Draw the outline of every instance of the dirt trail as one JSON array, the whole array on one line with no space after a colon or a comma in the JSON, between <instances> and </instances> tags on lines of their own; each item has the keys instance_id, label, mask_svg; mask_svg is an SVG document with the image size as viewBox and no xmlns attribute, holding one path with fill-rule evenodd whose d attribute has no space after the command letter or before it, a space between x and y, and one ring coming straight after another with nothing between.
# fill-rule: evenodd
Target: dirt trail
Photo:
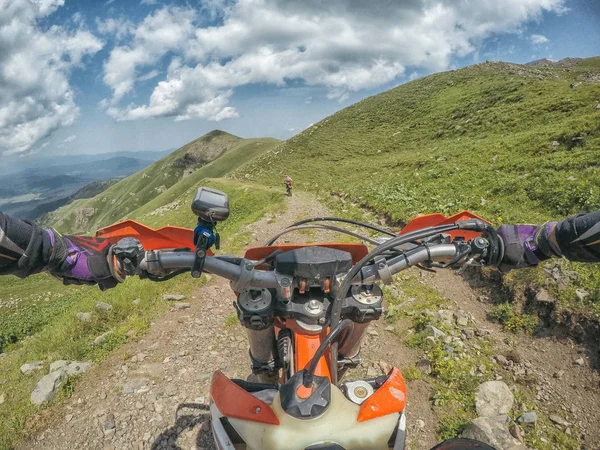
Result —
<instances>
[{"instance_id":1,"label":"dirt trail","mask_svg":"<svg viewBox=\"0 0 600 450\"><path fill-rule=\"evenodd\" d=\"M211 373L219 368L229 376L244 378L250 373L244 329L234 320L233 295L226 281L213 276L209 284L198 289L187 300L191 304L189 309L172 309L153 323L148 333L138 341L128 343L91 371L78 383L71 398L40 413L31 423L29 437L20 448L53 449L214 449L206 410ZM444 270L437 274L421 273L422 282L433 285L458 308L472 314L476 326L490 331L489 339L500 351L516 347L541 382L542 394L550 399L544 407L550 412L557 412L582 429L588 442L600 442L597 407L600 403L598 388L599 376L587 365L572 367L574 357L582 357L580 348L571 342L558 342L550 338L542 340L504 333L499 327L486 321L486 313L492 306L477 301L479 294L457 275ZM421 352L407 348L398 337L406 333L410 324L406 320L395 323L393 332L382 321L373 324L362 353L365 365L348 374L350 378L363 374L369 369L381 372L387 365L405 368L412 366L424 356ZM431 406L432 388L425 380L408 381L408 435L412 450L431 448L436 442L437 418ZM252 230L254 244L260 244L277 231L301 218L327 215L328 211L307 194L299 193L288 199L288 211L260 220L245 230ZM311 235L296 233L283 238L285 242L302 242ZM509 384L511 372L499 369ZM567 370L563 376L552 378L561 369ZM327 233L319 231L315 237L324 239Z\"/></svg>"}]
</instances>

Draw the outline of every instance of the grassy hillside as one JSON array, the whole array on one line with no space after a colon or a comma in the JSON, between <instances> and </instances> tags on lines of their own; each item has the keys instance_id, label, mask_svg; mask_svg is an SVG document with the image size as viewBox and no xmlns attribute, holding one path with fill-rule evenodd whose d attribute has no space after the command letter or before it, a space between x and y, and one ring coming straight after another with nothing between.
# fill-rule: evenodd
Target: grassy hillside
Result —
<instances>
[{"instance_id":1,"label":"grassy hillside","mask_svg":"<svg viewBox=\"0 0 600 450\"><path fill-rule=\"evenodd\" d=\"M270 138L254 139L242 139L224 132L215 130L186 145L141 171L115 184L101 194L91 199L77 201L54 212L44 218L42 222L63 231L74 232L92 232L103 226L108 225L127 217L133 217L135 211L146 206L150 202L154 205L165 205L160 200L172 187L181 183L187 186L207 177L219 177L236 167L276 145L279 141ZM170 193L180 191L176 189Z\"/></svg>"},{"instance_id":2,"label":"grassy hillside","mask_svg":"<svg viewBox=\"0 0 600 450\"><path fill-rule=\"evenodd\" d=\"M236 177L271 185L281 185L283 173L291 173L297 188L340 195L348 201L364 205L398 223L404 222L418 214L440 212L448 214L468 209L495 223L539 223L582 211L600 209L600 57L529 66L501 63L485 63L416 80L357 103L332 115L285 142L236 172ZM579 281L568 288L553 286L559 296L571 301L576 284L581 283L591 294L587 299L588 306L596 306L600 298L600 271L575 265L581 275ZM542 272L522 271L519 277L536 278Z\"/></svg>"}]
</instances>

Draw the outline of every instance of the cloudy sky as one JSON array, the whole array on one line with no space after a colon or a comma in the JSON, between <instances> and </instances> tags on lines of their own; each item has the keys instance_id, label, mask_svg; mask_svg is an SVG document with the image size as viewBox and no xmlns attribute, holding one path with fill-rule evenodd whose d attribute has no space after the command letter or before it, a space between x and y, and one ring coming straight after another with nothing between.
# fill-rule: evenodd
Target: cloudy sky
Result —
<instances>
[{"instance_id":1,"label":"cloudy sky","mask_svg":"<svg viewBox=\"0 0 600 450\"><path fill-rule=\"evenodd\" d=\"M525 62L541 58L586 57L600 54L600 0L100 0L0 0L0 154L11 155L71 154L173 149L217 127L244 137L290 137L320 119L356 101L428 73L460 67L484 60Z\"/></svg>"}]
</instances>

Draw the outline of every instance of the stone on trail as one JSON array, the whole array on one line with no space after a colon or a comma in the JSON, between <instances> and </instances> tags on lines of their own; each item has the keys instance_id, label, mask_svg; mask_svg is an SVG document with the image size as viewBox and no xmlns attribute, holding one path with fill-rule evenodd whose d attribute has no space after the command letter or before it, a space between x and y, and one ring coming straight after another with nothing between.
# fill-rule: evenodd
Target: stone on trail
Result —
<instances>
[{"instance_id":1,"label":"stone on trail","mask_svg":"<svg viewBox=\"0 0 600 450\"><path fill-rule=\"evenodd\" d=\"M53 362L50 366L49 374L58 371L64 371L67 375L71 376L75 376L80 375L88 371L92 366L91 362L74 361L62 360L58 360Z\"/></svg>"},{"instance_id":2,"label":"stone on trail","mask_svg":"<svg viewBox=\"0 0 600 450\"><path fill-rule=\"evenodd\" d=\"M179 310L187 309L191 307L191 304L186 302L178 302L173 304L174 308L175 308Z\"/></svg>"},{"instance_id":3,"label":"stone on trail","mask_svg":"<svg viewBox=\"0 0 600 450\"><path fill-rule=\"evenodd\" d=\"M425 329L426 333L431 336L438 339L443 338L447 335L446 334L437 328L431 325L428 325Z\"/></svg>"},{"instance_id":4,"label":"stone on trail","mask_svg":"<svg viewBox=\"0 0 600 450\"><path fill-rule=\"evenodd\" d=\"M184 295L174 294L165 294L164 296L163 294L163 299L167 301L180 301L185 299L185 297Z\"/></svg>"},{"instance_id":5,"label":"stone on trail","mask_svg":"<svg viewBox=\"0 0 600 450\"><path fill-rule=\"evenodd\" d=\"M71 361L63 360L57 360L50 364L49 373L50 373L54 372L58 370L65 369Z\"/></svg>"},{"instance_id":6,"label":"stone on trail","mask_svg":"<svg viewBox=\"0 0 600 450\"><path fill-rule=\"evenodd\" d=\"M462 437L465 438L478 440L491 446L498 450L509 450L526 449L519 441L512 436L504 420L500 420L496 417L480 417L471 421L462 433Z\"/></svg>"},{"instance_id":7,"label":"stone on trail","mask_svg":"<svg viewBox=\"0 0 600 450\"><path fill-rule=\"evenodd\" d=\"M113 306L107 303L103 302L98 302L96 305L96 309L108 312L109 310L110 312L113 308Z\"/></svg>"},{"instance_id":8,"label":"stone on trail","mask_svg":"<svg viewBox=\"0 0 600 450\"><path fill-rule=\"evenodd\" d=\"M151 382L147 379L143 378L138 378L127 382L124 384L122 389L122 393L127 394L134 394L139 391L146 386Z\"/></svg>"},{"instance_id":9,"label":"stone on trail","mask_svg":"<svg viewBox=\"0 0 600 450\"><path fill-rule=\"evenodd\" d=\"M36 361L34 362L28 363L21 365L20 370L23 374L28 375L34 372L35 371L43 369L43 365L42 361Z\"/></svg>"},{"instance_id":10,"label":"stone on trail","mask_svg":"<svg viewBox=\"0 0 600 450\"><path fill-rule=\"evenodd\" d=\"M92 366L91 362L77 361L71 361L66 367L66 371L67 375L71 376L75 376L80 375L88 371Z\"/></svg>"},{"instance_id":11,"label":"stone on trail","mask_svg":"<svg viewBox=\"0 0 600 450\"><path fill-rule=\"evenodd\" d=\"M565 427L565 428L571 426L571 423L563 419L559 416L555 415L550 415L549 418L552 422L558 425Z\"/></svg>"},{"instance_id":12,"label":"stone on trail","mask_svg":"<svg viewBox=\"0 0 600 450\"><path fill-rule=\"evenodd\" d=\"M76 314L77 319L78 319L83 322L89 322L91 319L91 313L87 312L80 312Z\"/></svg>"},{"instance_id":13,"label":"stone on trail","mask_svg":"<svg viewBox=\"0 0 600 450\"><path fill-rule=\"evenodd\" d=\"M30 398L31 404L40 405L53 399L57 394L60 388L67 378L66 372L59 370L42 377L34 390L31 394Z\"/></svg>"},{"instance_id":14,"label":"stone on trail","mask_svg":"<svg viewBox=\"0 0 600 450\"><path fill-rule=\"evenodd\" d=\"M449 325L453 325L454 313L451 311L442 309L437 312L437 315L440 320Z\"/></svg>"},{"instance_id":15,"label":"stone on trail","mask_svg":"<svg viewBox=\"0 0 600 450\"><path fill-rule=\"evenodd\" d=\"M458 326L465 327L467 326L469 322L469 318L465 313L461 311L458 311L454 313L454 317Z\"/></svg>"},{"instance_id":16,"label":"stone on trail","mask_svg":"<svg viewBox=\"0 0 600 450\"><path fill-rule=\"evenodd\" d=\"M535 425L537 420L537 416L536 412L532 411L533 412L525 412L519 417L518 422L526 424Z\"/></svg>"},{"instance_id":17,"label":"stone on trail","mask_svg":"<svg viewBox=\"0 0 600 450\"><path fill-rule=\"evenodd\" d=\"M489 381L481 384L478 388L475 398L476 408L477 412L480 417L494 417L503 414L508 414L513 407L514 397L508 386L503 381Z\"/></svg>"},{"instance_id":18,"label":"stone on trail","mask_svg":"<svg viewBox=\"0 0 600 450\"><path fill-rule=\"evenodd\" d=\"M373 378L378 376L379 375L380 375L378 371L373 366L369 366L367 370L367 377L369 378Z\"/></svg>"},{"instance_id":19,"label":"stone on trail","mask_svg":"<svg viewBox=\"0 0 600 450\"><path fill-rule=\"evenodd\" d=\"M547 290L542 288L536 295L535 298L537 302L544 303L553 303L557 302L555 298L551 296Z\"/></svg>"},{"instance_id":20,"label":"stone on trail","mask_svg":"<svg viewBox=\"0 0 600 450\"><path fill-rule=\"evenodd\" d=\"M422 359L416 363L416 368L422 373L427 375L432 373L432 366L431 362L427 359Z\"/></svg>"},{"instance_id":21,"label":"stone on trail","mask_svg":"<svg viewBox=\"0 0 600 450\"><path fill-rule=\"evenodd\" d=\"M111 430L115 430L116 427L114 414L110 413L106 415L102 424L104 434L107 435L107 434L111 434Z\"/></svg>"}]
</instances>

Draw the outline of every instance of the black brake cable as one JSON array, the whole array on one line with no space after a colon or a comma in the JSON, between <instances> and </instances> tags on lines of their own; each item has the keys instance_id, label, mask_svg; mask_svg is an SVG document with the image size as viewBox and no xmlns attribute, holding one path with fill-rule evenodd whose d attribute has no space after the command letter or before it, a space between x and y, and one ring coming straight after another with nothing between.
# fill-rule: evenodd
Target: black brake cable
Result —
<instances>
[{"instance_id":1,"label":"black brake cable","mask_svg":"<svg viewBox=\"0 0 600 450\"><path fill-rule=\"evenodd\" d=\"M351 219L347 219L334 217L316 217L302 220L291 225L288 228L313 222L322 221L335 221L347 223L352 224L373 230L393 237L397 237L397 234L389 230L375 226L370 224L357 221Z\"/></svg>"},{"instance_id":2,"label":"black brake cable","mask_svg":"<svg viewBox=\"0 0 600 450\"><path fill-rule=\"evenodd\" d=\"M374 245L379 245L381 243L371 238L349 230L331 225L323 224L321 225L303 225L291 227L286 228L269 239L263 246L269 246L273 245L276 240L283 235L295 231L305 229L325 229L342 233L349 235L370 243Z\"/></svg>"}]
</instances>

